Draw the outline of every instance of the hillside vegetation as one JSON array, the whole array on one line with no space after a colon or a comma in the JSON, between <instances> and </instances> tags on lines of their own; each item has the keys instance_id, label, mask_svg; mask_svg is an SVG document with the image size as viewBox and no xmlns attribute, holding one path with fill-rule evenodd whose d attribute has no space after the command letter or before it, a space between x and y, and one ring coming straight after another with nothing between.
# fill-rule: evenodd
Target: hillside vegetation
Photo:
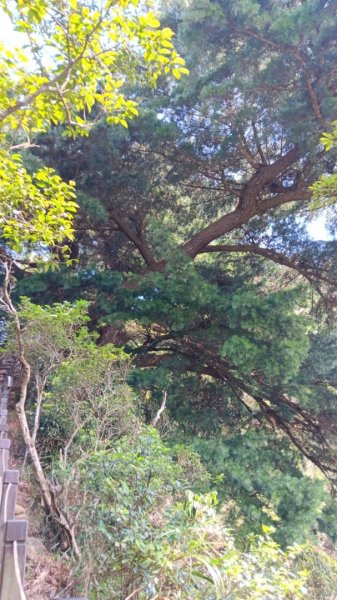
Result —
<instances>
[{"instance_id":1,"label":"hillside vegetation","mask_svg":"<svg viewBox=\"0 0 337 600\"><path fill-rule=\"evenodd\" d=\"M0 2L23 42L19 49L0 48L0 211L2 283L1 307L6 325L3 352L16 358L19 391L16 410L28 459L25 471L36 505L42 540L60 570L57 594L87 595L88 600L334 599L336 595L337 369L336 286L337 6L335 0L196 0L158 4L137 0L101 1L51 0Z\"/></svg>"}]
</instances>

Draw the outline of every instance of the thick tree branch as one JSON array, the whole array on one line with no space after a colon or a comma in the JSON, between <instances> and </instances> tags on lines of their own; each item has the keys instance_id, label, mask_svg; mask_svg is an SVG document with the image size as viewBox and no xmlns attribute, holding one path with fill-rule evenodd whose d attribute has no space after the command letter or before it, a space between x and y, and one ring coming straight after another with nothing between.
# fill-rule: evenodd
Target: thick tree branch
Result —
<instances>
[{"instance_id":1,"label":"thick tree branch","mask_svg":"<svg viewBox=\"0 0 337 600\"><path fill-rule=\"evenodd\" d=\"M212 245L206 246L201 253L214 253L218 252L237 253L249 253L261 256L281 265L285 266L298 272L311 283L315 284L319 280L328 283L333 283L329 278L324 276L321 271L319 273L313 272L309 265L307 266L298 264L295 259L290 258L283 254L273 249L258 246L254 244L218 244L216 245Z\"/></svg>"},{"instance_id":2,"label":"thick tree branch","mask_svg":"<svg viewBox=\"0 0 337 600\"><path fill-rule=\"evenodd\" d=\"M265 199L258 203L252 203L248 206L244 208L239 206L233 211L225 215L199 232L183 245L182 249L192 258L203 252L206 246L216 239L247 223L253 216L262 215L270 210L291 202L295 202L311 199L311 192L304 189L295 189L280 194L276 194Z\"/></svg>"},{"instance_id":3,"label":"thick tree branch","mask_svg":"<svg viewBox=\"0 0 337 600\"><path fill-rule=\"evenodd\" d=\"M298 404L294 402L283 393L267 386L252 372L250 381L243 381L236 372L236 367L227 360L219 355L216 350L209 348L204 344L183 334L179 339L175 336L170 342L166 335L165 349L161 347L162 339L152 341L149 356L146 352L135 359L140 367L152 367L172 359L173 353L184 358L184 368L193 372L206 374L226 384L233 392L238 401L252 412L245 402L245 397L249 397L254 400L260 412L258 416L254 414L261 422L265 421L274 429L282 431L302 454L318 467L330 480L335 481L337 477L337 462L321 431L319 422ZM282 409L285 405L289 412L288 417L284 417ZM164 350L164 354L156 354Z\"/></svg>"},{"instance_id":4,"label":"thick tree branch","mask_svg":"<svg viewBox=\"0 0 337 600\"><path fill-rule=\"evenodd\" d=\"M192 258L204 250L204 248L214 240L239 227L247 222L255 215L261 215L269 210L290 202L306 199L310 199L311 194L308 190L299 188L293 188L278 194L272 194L261 200L258 200L262 194L266 192L266 186L270 186L274 182L278 180L279 176L287 170L300 156L298 146L294 146L288 153L281 157L273 163L268 165L261 165L244 187L241 193L239 202L235 210L223 216L196 234L187 242L181 248Z\"/></svg>"},{"instance_id":5,"label":"thick tree branch","mask_svg":"<svg viewBox=\"0 0 337 600\"><path fill-rule=\"evenodd\" d=\"M279 177L283 173L299 158L300 154L298 146L296 144L292 149L278 159L273 163L266 165L261 165L244 187L240 199L239 206L243 209L248 209L256 204L256 200L266 186L275 182Z\"/></svg>"}]
</instances>

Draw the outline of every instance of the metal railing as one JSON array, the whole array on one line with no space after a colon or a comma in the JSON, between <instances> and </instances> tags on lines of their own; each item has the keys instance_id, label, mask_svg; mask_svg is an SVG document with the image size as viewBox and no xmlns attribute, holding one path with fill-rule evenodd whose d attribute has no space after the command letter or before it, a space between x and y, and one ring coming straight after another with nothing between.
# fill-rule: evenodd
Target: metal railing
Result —
<instances>
[{"instance_id":1,"label":"metal railing","mask_svg":"<svg viewBox=\"0 0 337 600\"><path fill-rule=\"evenodd\" d=\"M8 462L11 442L8 438L8 399L13 380L12 361L3 359L0 366L0 600L26 600L24 589L24 577L26 554L26 543L28 524L27 520L15 519L15 512L19 475L19 470L8 469Z\"/></svg>"}]
</instances>

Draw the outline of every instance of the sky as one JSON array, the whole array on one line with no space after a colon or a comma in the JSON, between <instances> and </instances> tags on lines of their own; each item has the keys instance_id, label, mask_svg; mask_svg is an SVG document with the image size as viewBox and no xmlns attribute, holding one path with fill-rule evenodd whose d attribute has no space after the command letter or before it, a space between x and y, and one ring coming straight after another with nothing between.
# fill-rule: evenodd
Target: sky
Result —
<instances>
[{"instance_id":1,"label":"sky","mask_svg":"<svg viewBox=\"0 0 337 600\"><path fill-rule=\"evenodd\" d=\"M307 225L307 230L310 236L314 240L323 240L325 241L333 239L331 235L328 231L326 227L326 216L323 214L318 216L312 222Z\"/></svg>"},{"instance_id":2,"label":"sky","mask_svg":"<svg viewBox=\"0 0 337 600\"><path fill-rule=\"evenodd\" d=\"M8 16L0 9L0 40L5 43L7 47L12 48L19 46L26 41L25 36L21 33L14 31L10 20Z\"/></svg>"},{"instance_id":3,"label":"sky","mask_svg":"<svg viewBox=\"0 0 337 600\"><path fill-rule=\"evenodd\" d=\"M0 9L0 41L4 43L7 47L12 48L20 46L26 42L26 39L24 35L13 30L11 22L8 16ZM326 218L324 214L320 214L308 224L307 229L310 236L313 240L320 240L324 241L332 239L331 236L326 227Z\"/></svg>"}]
</instances>

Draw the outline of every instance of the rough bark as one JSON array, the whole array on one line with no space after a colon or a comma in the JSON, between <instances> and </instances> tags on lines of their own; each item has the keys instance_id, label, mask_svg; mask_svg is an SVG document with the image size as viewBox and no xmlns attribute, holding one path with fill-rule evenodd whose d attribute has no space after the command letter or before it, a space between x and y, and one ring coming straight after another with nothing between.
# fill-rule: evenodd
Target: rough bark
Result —
<instances>
[{"instance_id":1,"label":"rough bark","mask_svg":"<svg viewBox=\"0 0 337 600\"><path fill-rule=\"evenodd\" d=\"M281 193L275 194L269 194L261 198L268 191L266 187L278 180L279 176L283 173L299 158L300 154L298 147L294 146L288 153L281 157L273 163L268 165L261 165L244 187L240 195L239 201L234 211L226 214L197 233L187 242L182 247L185 252L192 258L201 253L208 244L248 222L253 216L262 215L272 209L283 205L287 203L310 199L312 193L304 188L298 186L294 188L286 189Z\"/></svg>"}]
</instances>

